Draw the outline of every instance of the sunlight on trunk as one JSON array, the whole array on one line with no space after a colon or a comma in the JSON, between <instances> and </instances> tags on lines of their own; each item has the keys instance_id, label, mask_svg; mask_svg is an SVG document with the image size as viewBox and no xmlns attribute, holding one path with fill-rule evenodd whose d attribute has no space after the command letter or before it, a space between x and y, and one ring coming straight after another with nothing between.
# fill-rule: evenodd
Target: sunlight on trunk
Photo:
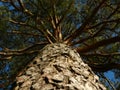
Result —
<instances>
[{"instance_id":1,"label":"sunlight on trunk","mask_svg":"<svg viewBox=\"0 0 120 90\"><path fill-rule=\"evenodd\" d=\"M106 90L106 89L99 81L99 80L98 76L95 75L88 65L84 63L81 59L79 55L76 51L69 47L63 44L51 44L46 46L40 51L39 55L32 61L32 62L22 73L22 74L17 77L16 80L17 85L15 89L16 90Z\"/></svg>"}]
</instances>

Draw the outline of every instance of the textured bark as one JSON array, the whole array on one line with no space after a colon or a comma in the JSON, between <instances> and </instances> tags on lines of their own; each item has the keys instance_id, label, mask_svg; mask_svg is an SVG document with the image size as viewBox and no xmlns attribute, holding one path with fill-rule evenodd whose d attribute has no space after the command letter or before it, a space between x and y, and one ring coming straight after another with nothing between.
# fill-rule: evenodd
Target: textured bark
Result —
<instances>
[{"instance_id":1,"label":"textured bark","mask_svg":"<svg viewBox=\"0 0 120 90\"><path fill-rule=\"evenodd\" d=\"M106 88L99 82L99 78L93 73L89 66L82 61L79 55L76 51L69 47L63 44L52 44L46 46L42 49L37 57L33 60L31 64L29 64L25 70L21 75L16 78L17 85L15 88L15 90L106 90Z\"/></svg>"}]
</instances>

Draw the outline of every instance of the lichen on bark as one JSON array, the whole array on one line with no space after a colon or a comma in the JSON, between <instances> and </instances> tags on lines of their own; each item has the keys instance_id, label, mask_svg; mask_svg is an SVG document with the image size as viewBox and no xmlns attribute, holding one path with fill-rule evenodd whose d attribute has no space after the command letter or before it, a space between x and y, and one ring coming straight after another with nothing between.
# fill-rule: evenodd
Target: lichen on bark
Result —
<instances>
[{"instance_id":1,"label":"lichen on bark","mask_svg":"<svg viewBox=\"0 0 120 90\"><path fill-rule=\"evenodd\" d=\"M58 43L54 43L56 44L50 44L46 46L42 49L38 55L27 67L22 74L16 77L16 81L17 85L15 88L15 90L106 90L106 88L101 84L97 75L95 75L89 66L83 62L80 56L75 50L64 44Z\"/></svg>"}]
</instances>

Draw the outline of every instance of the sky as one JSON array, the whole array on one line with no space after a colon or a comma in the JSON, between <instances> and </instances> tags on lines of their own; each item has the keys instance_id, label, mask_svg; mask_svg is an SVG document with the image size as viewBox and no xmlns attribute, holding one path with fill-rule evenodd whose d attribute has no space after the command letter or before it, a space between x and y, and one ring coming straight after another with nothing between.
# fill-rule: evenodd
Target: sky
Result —
<instances>
[{"instance_id":1,"label":"sky","mask_svg":"<svg viewBox=\"0 0 120 90\"><path fill-rule=\"evenodd\" d=\"M115 77L114 72L110 71L106 72L104 74L109 80L114 82L119 81L120 83L119 79L115 79ZM9 68L8 64L5 69L7 71ZM0 7L2 5L1 1L0 3ZM0 52L1 50L3 48L0 48ZM0 89L0 90L4 90L2 89Z\"/></svg>"}]
</instances>

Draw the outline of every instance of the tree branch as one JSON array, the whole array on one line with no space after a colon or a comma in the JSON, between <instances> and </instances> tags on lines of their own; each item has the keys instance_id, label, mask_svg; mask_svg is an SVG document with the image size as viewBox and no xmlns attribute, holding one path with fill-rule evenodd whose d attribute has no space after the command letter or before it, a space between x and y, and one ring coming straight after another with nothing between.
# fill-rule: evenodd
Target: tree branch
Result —
<instances>
[{"instance_id":1,"label":"tree branch","mask_svg":"<svg viewBox=\"0 0 120 90\"><path fill-rule=\"evenodd\" d=\"M88 63L87 63L92 69L94 71L100 72L104 72L108 71L112 69L119 69L120 71L120 64L116 63L112 63L102 64Z\"/></svg>"},{"instance_id":2,"label":"tree branch","mask_svg":"<svg viewBox=\"0 0 120 90\"><path fill-rule=\"evenodd\" d=\"M18 0L20 7L21 5L22 10L25 10L25 7L22 0Z\"/></svg>"},{"instance_id":3,"label":"tree branch","mask_svg":"<svg viewBox=\"0 0 120 90\"><path fill-rule=\"evenodd\" d=\"M41 36L38 34L30 33L26 33L15 30L8 32L10 34L17 34L26 35L30 36L28 35L33 36Z\"/></svg>"},{"instance_id":4,"label":"tree branch","mask_svg":"<svg viewBox=\"0 0 120 90\"><path fill-rule=\"evenodd\" d=\"M74 32L65 39L64 43L68 43L67 44L70 42L83 32L86 27L87 24L90 23L90 22L96 14L100 8L107 0L102 0L96 8L95 7L91 14L79 28L74 31L76 32Z\"/></svg>"},{"instance_id":5,"label":"tree branch","mask_svg":"<svg viewBox=\"0 0 120 90\"><path fill-rule=\"evenodd\" d=\"M120 18L112 20L110 20L101 22L95 25L91 26L85 29L92 29L97 27L98 26L102 25L103 24L117 22L115 23L120 23Z\"/></svg>"},{"instance_id":6,"label":"tree branch","mask_svg":"<svg viewBox=\"0 0 120 90\"><path fill-rule=\"evenodd\" d=\"M37 43L28 47L22 49L16 50L6 50L8 51L5 50L0 52L0 55L6 57L13 56L14 55L18 55L29 54L34 53L40 51L38 50L29 50L32 48L37 46L38 45L45 45L49 43L47 42L39 42L41 43Z\"/></svg>"},{"instance_id":7,"label":"tree branch","mask_svg":"<svg viewBox=\"0 0 120 90\"><path fill-rule=\"evenodd\" d=\"M62 15L60 19L58 19L58 22L56 24L56 28L58 31L58 36L60 42L62 39L62 33L60 27L60 22L61 24L62 20L63 22L66 17L68 13L72 7L73 3L74 5L74 0L71 0L71 1L68 6L66 10L65 10L63 15ZM60 29L57 29L58 28Z\"/></svg>"},{"instance_id":8,"label":"tree branch","mask_svg":"<svg viewBox=\"0 0 120 90\"><path fill-rule=\"evenodd\" d=\"M90 45L87 47L81 47L83 48L79 47L75 49L80 53L83 53L88 52L92 50L94 50L99 47L113 43L118 42L120 41L120 36L117 36L109 39L107 39L100 41L99 41Z\"/></svg>"},{"instance_id":9,"label":"tree branch","mask_svg":"<svg viewBox=\"0 0 120 90\"><path fill-rule=\"evenodd\" d=\"M100 73L100 74L109 84L113 89L113 90L117 90L116 89L111 81L104 75Z\"/></svg>"},{"instance_id":10,"label":"tree branch","mask_svg":"<svg viewBox=\"0 0 120 90\"><path fill-rule=\"evenodd\" d=\"M22 0L17 0L20 6L20 7L18 7L15 5L13 0L8 1L10 2L10 4L17 10L19 11L22 11L24 13L24 12L29 15L28 15L33 16L34 14L27 9L25 7L23 3ZM20 8L20 7L22 7Z\"/></svg>"},{"instance_id":11,"label":"tree branch","mask_svg":"<svg viewBox=\"0 0 120 90\"><path fill-rule=\"evenodd\" d=\"M17 10L20 11L20 7L19 9L14 3L13 0L10 0L10 4Z\"/></svg>"},{"instance_id":12,"label":"tree branch","mask_svg":"<svg viewBox=\"0 0 120 90\"><path fill-rule=\"evenodd\" d=\"M82 53L81 55L89 57L90 55L90 57L93 56L104 56L102 57L111 56L120 56L120 52L115 52L113 53L91 53L93 54L86 53Z\"/></svg>"},{"instance_id":13,"label":"tree branch","mask_svg":"<svg viewBox=\"0 0 120 90\"><path fill-rule=\"evenodd\" d=\"M16 24L22 25L23 26L27 26L32 28L37 29L37 28L26 23L18 21L16 21L12 19L10 19L9 22Z\"/></svg>"},{"instance_id":14,"label":"tree branch","mask_svg":"<svg viewBox=\"0 0 120 90\"><path fill-rule=\"evenodd\" d=\"M108 20L109 18L111 18L111 16L113 16L119 8L120 7L119 5L117 5L113 12L111 12L111 14L105 19L109 21L103 21L103 23L101 22L101 23L99 23L93 26L86 28L86 30L92 29L102 24L101 28L95 33L92 36L91 35L85 38L81 39L77 41L71 42L69 43L69 45L75 45L76 44L82 43L88 40L89 39L96 37L100 32L104 30L104 27L106 26L106 23L108 23L108 22L114 22L115 21L116 23L120 22L120 19L115 19L115 20ZM116 22L117 21L117 22Z\"/></svg>"},{"instance_id":15,"label":"tree branch","mask_svg":"<svg viewBox=\"0 0 120 90\"><path fill-rule=\"evenodd\" d=\"M15 24L18 24L24 26L28 26L29 27L37 30L44 35L49 42L52 43L51 36L54 40L55 39L48 29L45 29L44 23L40 21L42 26L42 29L38 29L40 28L36 26L32 26L23 22L18 22L14 20L8 20L11 22Z\"/></svg>"}]
</instances>

